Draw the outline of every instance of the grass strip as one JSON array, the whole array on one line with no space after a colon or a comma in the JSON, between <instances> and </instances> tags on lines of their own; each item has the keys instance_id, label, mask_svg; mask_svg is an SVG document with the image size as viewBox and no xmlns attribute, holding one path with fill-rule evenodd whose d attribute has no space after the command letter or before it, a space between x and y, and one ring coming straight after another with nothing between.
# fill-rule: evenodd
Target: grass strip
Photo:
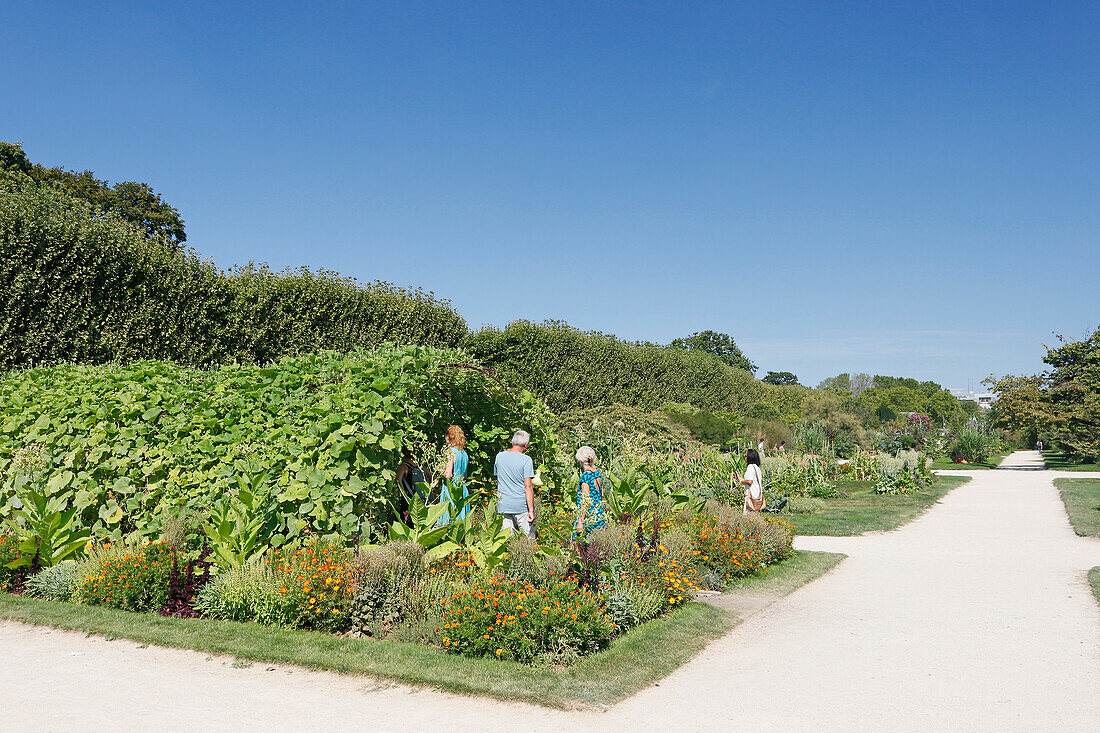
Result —
<instances>
[{"instance_id":1,"label":"grass strip","mask_svg":"<svg viewBox=\"0 0 1100 733\"><path fill-rule=\"evenodd\" d=\"M1050 470L1069 471L1100 472L1100 463L1093 462L1088 463L1077 457L1070 457L1062 451L1048 450L1043 450L1042 455L1046 468Z\"/></svg>"},{"instance_id":2,"label":"grass strip","mask_svg":"<svg viewBox=\"0 0 1100 733\"><path fill-rule=\"evenodd\" d=\"M359 674L461 694L482 695L564 709L606 707L663 678L743 620L735 614L695 601L669 614L635 628L612 643L607 650L584 659L570 668L534 668L510 661L467 658L424 645L352 637L209 619L179 619L69 603L53 602L0 593L0 619L134 640L143 643L228 655L257 662L278 663L349 674ZM827 572L844 558L843 554L796 551L791 558L757 577L746 579L741 587L782 597Z\"/></svg>"},{"instance_id":3,"label":"grass strip","mask_svg":"<svg viewBox=\"0 0 1100 733\"><path fill-rule=\"evenodd\" d=\"M794 523L796 534L815 536L850 536L872 531L888 531L896 529L921 515L951 490L970 480L969 476L937 476L931 486L909 494L899 495L878 494L874 492L874 481L837 481L837 489L848 495L839 499L824 499L826 507L816 514L797 514L783 515L783 519Z\"/></svg>"},{"instance_id":4,"label":"grass strip","mask_svg":"<svg viewBox=\"0 0 1100 733\"><path fill-rule=\"evenodd\" d=\"M1054 482L1059 491L1075 533L1081 536L1100 537L1100 478L1057 478Z\"/></svg>"},{"instance_id":5,"label":"grass strip","mask_svg":"<svg viewBox=\"0 0 1100 733\"><path fill-rule=\"evenodd\" d=\"M951 460L950 457L942 456L934 460L931 467L934 470L987 470L995 468L1000 465L1008 454L996 454L989 457L984 462L976 463L956 463Z\"/></svg>"},{"instance_id":6,"label":"grass strip","mask_svg":"<svg viewBox=\"0 0 1100 733\"><path fill-rule=\"evenodd\" d=\"M1100 603L1100 566L1097 566L1090 569L1088 573L1088 580L1098 603Z\"/></svg>"}]
</instances>

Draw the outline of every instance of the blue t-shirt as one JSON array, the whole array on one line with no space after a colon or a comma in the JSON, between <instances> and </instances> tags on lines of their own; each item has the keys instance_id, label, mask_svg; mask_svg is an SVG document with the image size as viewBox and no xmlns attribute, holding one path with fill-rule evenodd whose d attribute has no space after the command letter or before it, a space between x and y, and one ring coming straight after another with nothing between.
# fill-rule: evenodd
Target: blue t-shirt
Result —
<instances>
[{"instance_id":1,"label":"blue t-shirt","mask_svg":"<svg viewBox=\"0 0 1100 733\"><path fill-rule=\"evenodd\" d=\"M523 453L508 451L497 453L494 465L494 474L498 480L498 514L516 514L528 512L526 497L525 479L534 478L535 474L532 458Z\"/></svg>"}]
</instances>

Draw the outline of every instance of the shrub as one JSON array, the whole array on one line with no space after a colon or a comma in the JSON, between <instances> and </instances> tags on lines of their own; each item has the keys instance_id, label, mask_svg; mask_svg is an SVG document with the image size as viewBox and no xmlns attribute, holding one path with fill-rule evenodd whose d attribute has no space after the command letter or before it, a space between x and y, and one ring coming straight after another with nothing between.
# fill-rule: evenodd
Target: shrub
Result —
<instances>
[{"instance_id":1,"label":"shrub","mask_svg":"<svg viewBox=\"0 0 1100 733\"><path fill-rule=\"evenodd\" d=\"M295 625L313 629L344 630L350 625L349 605L353 599L356 569L352 551L318 542L295 549L274 549L268 561L276 576L283 578L279 591L296 610L297 618Z\"/></svg>"},{"instance_id":2,"label":"shrub","mask_svg":"<svg viewBox=\"0 0 1100 733\"><path fill-rule=\"evenodd\" d=\"M283 575L272 568L270 564L262 561L254 561L222 572L197 592L191 606L202 615L207 617L227 620L293 627L301 625L302 615L298 597L286 595Z\"/></svg>"},{"instance_id":3,"label":"shrub","mask_svg":"<svg viewBox=\"0 0 1100 733\"><path fill-rule=\"evenodd\" d=\"M698 576L698 584L700 588L708 590L719 591L723 590L727 584L727 580L722 574L715 570L708 568Z\"/></svg>"},{"instance_id":4,"label":"shrub","mask_svg":"<svg viewBox=\"0 0 1100 733\"><path fill-rule=\"evenodd\" d=\"M839 494L836 488L830 484L822 484L812 487L807 491L807 495L813 498L825 499L834 498L838 498Z\"/></svg>"},{"instance_id":5,"label":"shrub","mask_svg":"<svg viewBox=\"0 0 1100 733\"><path fill-rule=\"evenodd\" d=\"M950 450L950 454L954 462L983 463L989 456L991 445L991 437L980 430L968 426L961 430Z\"/></svg>"},{"instance_id":6,"label":"shrub","mask_svg":"<svg viewBox=\"0 0 1100 733\"><path fill-rule=\"evenodd\" d=\"M723 517L703 514L694 517L688 527L698 562L705 568L714 570L726 579L742 577L761 569L767 561L758 527L740 520L744 518L727 515Z\"/></svg>"},{"instance_id":7,"label":"shrub","mask_svg":"<svg viewBox=\"0 0 1100 733\"><path fill-rule=\"evenodd\" d=\"M226 273L191 252L152 236L115 216L100 216L92 207L61 192L32 184L0 184L0 302L5 303L5 318L0 323L0 368L67 361L95 363L141 359L163 359L199 366L236 361L262 363L283 356L326 349L347 350L375 346L386 341L454 347L467 335L467 325L450 304L420 290L407 290L383 283L362 284L330 272L301 269L279 273L253 265Z\"/></svg>"},{"instance_id":8,"label":"shrub","mask_svg":"<svg viewBox=\"0 0 1100 733\"><path fill-rule=\"evenodd\" d=\"M818 422L802 423L796 426L794 433L797 445L804 453L827 458L833 458L833 451L825 428Z\"/></svg>"},{"instance_id":9,"label":"shrub","mask_svg":"<svg viewBox=\"0 0 1100 733\"><path fill-rule=\"evenodd\" d=\"M476 585L468 591L457 593L445 604L442 623L438 630L444 650L469 656L508 659L526 663L563 661L598 651L609 643L615 630L593 594L578 589L575 583L552 582L539 586L514 580L493 577Z\"/></svg>"},{"instance_id":10,"label":"shrub","mask_svg":"<svg viewBox=\"0 0 1100 733\"><path fill-rule=\"evenodd\" d=\"M897 455L879 454L876 458L878 477L875 486L876 493L887 494L907 494L931 483L932 477L929 471L926 456L916 451L899 451Z\"/></svg>"},{"instance_id":11,"label":"shrub","mask_svg":"<svg viewBox=\"0 0 1100 733\"><path fill-rule=\"evenodd\" d=\"M618 633L623 633L638 624L640 620L635 604L628 591L617 586L604 595L604 611Z\"/></svg>"},{"instance_id":12,"label":"shrub","mask_svg":"<svg viewBox=\"0 0 1100 733\"><path fill-rule=\"evenodd\" d=\"M663 409L673 420L687 428L691 433L692 437L699 441L718 446L725 446L730 444L738 428L738 424L727 416L718 414L705 410L695 409L688 405L666 405ZM756 403L753 407L761 405L771 409L778 418L778 408L769 403ZM750 415L755 416L750 409Z\"/></svg>"},{"instance_id":13,"label":"shrub","mask_svg":"<svg viewBox=\"0 0 1100 733\"><path fill-rule=\"evenodd\" d=\"M44 568L34 575L27 578L25 585L27 595L55 601L67 601L71 600L79 584L78 563L74 561L64 561L53 566Z\"/></svg>"},{"instance_id":14,"label":"shrub","mask_svg":"<svg viewBox=\"0 0 1100 733\"><path fill-rule=\"evenodd\" d=\"M177 565L177 556L174 547L163 542L156 542L120 555L106 557L81 578L76 594L79 600L92 605L102 605L132 611L159 611L168 603L169 583L173 567ZM81 572L86 569L82 563Z\"/></svg>"},{"instance_id":15,"label":"shrub","mask_svg":"<svg viewBox=\"0 0 1100 733\"><path fill-rule=\"evenodd\" d=\"M762 519L763 525L759 531L767 564L773 564L789 558L793 551L793 545L794 527L790 523L776 517L767 517Z\"/></svg>"},{"instance_id":16,"label":"shrub","mask_svg":"<svg viewBox=\"0 0 1100 733\"><path fill-rule=\"evenodd\" d=\"M414 592L423 574L423 549L414 543L398 542L371 549L359 558L357 567L354 572L354 595L347 604L351 627L369 635L381 636L396 624L405 619L409 610L408 595ZM412 554L407 549L416 547L420 551Z\"/></svg>"}]
</instances>

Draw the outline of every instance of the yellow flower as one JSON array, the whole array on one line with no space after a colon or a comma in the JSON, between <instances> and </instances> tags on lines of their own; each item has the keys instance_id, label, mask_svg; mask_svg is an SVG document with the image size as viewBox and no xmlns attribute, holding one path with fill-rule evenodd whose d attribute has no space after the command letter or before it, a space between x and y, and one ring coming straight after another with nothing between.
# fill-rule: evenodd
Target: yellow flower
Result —
<instances>
[{"instance_id":1,"label":"yellow flower","mask_svg":"<svg viewBox=\"0 0 1100 733\"><path fill-rule=\"evenodd\" d=\"M495 651L497 655L501 655L503 650L499 648Z\"/></svg>"}]
</instances>

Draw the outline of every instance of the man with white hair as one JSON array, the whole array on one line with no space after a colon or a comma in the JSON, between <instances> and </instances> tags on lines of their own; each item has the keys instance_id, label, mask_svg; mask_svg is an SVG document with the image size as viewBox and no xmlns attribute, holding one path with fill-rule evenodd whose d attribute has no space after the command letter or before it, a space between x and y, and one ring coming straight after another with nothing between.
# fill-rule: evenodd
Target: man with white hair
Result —
<instances>
[{"instance_id":1,"label":"man with white hair","mask_svg":"<svg viewBox=\"0 0 1100 733\"><path fill-rule=\"evenodd\" d=\"M532 459L525 454L530 441L530 435L522 430L517 430L513 436L509 450L498 453L495 460L493 473L497 478L498 505L497 510L502 517L502 527L510 533L517 529L529 537L534 516L533 479L535 475Z\"/></svg>"}]
</instances>

